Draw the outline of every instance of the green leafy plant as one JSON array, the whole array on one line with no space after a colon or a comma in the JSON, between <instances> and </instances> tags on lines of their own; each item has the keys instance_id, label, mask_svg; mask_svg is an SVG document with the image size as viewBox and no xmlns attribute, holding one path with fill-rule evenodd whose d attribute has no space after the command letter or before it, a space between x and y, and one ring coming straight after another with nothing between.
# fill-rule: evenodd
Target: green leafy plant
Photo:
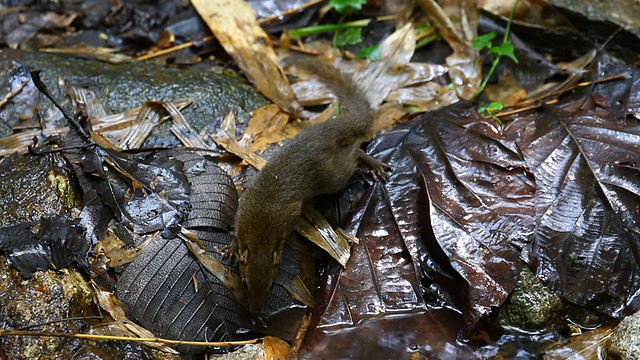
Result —
<instances>
[{"instance_id":1,"label":"green leafy plant","mask_svg":"<svg viewBox=\"0 0 640 360\"><path fill-rule=\"evenodd\" d=\"M356 58L360 59L364 59L368 58L373 61L377 61L381 60L380 46L381 45L377 44L376 45L368 47L366 47L362 49L356 54Z\"/></svg>"},{"instance_id":2,"label":"green leafy plant","mask_svg":"<svg viewBox=\"0 0 640 360\"><path fill-rule=\"evenodd\" d=\"M435 31L434 27L428 22L422 22L416 26L415 30L417 39L416 45L416 49L420 48L432 42L437 40L441 40L442 38L439 33Z\"/></svg>"},{"instance_id":3,"label":"green leafy plant","mask_svg":"<svg viewBox=\"0 0 640 360\"><path fill-rule=\"evenodd\" d=\"M481 102L479 107L478 108L478 112L484 116L490 116L496 120L500 125L502 125L502 121L496 116L497 112L501 111L503 109L503 105L500 101L495 101L488 104Z\"/></svg>"},{"instance_id":4,"label":"green leafy plant","mask_svg":"<svg viewBox=\"0 0 640 360\"><path fill-rule=\"evenodd\" d=\"M331 0L328 4L340 14L345 14L352 11L356 11L361 10L363 5L366 4L366 0Z\"/></svg>"},{"instance_id":5,"label":"green leafy plant","mask_svg":"<svg viewBox=\"0 0 640 360\"><path fill-rule=\"evenodd\" d=\"M494 72L503 55L511 59L518 64L518 60L514 53L514 46L508 39L509 34L515 10L519 0L515 0L511 10L501 45L494 46L492 40L496 37L496 33L493 32L477 36L473 41L471 46L479 50L487 49L488 53L494 54L491 67L476 94L476 97L483 91L486 86L488 81ZM503 104L499 102L493 102L488 105L483 105L477 110L482 114L491 116L500 121L495 114L495 113L503 108Z\"/></svg>"},{"instance_id":6,"label":"green leafy plant","mask_svg":"<svg viewBox=\"0 0 640 360\"><path fill-rule=\"evenodd\" d=\"M354 11L361 10L363 5L366 4L366 0L331 0L328 5L341 16L337 24L330 24L314 26L291 30L289 32L290 38L298 38L311 35L329 32L333 32L333 46L336 48L342 48L346 45L355 44L362 42L362 36L361 31L363 27L370 23L371 19L367 19L344 23L345 18Z\"/></svg>"}]
</instances>

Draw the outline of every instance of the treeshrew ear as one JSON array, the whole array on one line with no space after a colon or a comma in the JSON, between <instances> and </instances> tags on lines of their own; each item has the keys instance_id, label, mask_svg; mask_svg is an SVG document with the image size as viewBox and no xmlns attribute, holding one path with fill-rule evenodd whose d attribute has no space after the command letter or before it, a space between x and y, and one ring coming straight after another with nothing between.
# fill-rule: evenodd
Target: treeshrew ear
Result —
<instances>
[{"instance_id":1,"label":"treeshrew ear","mask_svg":"<svg viewBox=\"0 0 640 360\"><path fill-rule=\"evenodd\" d=\"M244 249L246 250L240 254L240 258L239 260L241 263L246 265L248 261L249 253L248 249Z\"/></svg>"},{"instance_id":2,"label":"treeshrew ear","mask_svg":"<svg viewBox=\"0 0 640 360\"><path fill-rule=\"evenodd\" d=\"M278 253L278 252L276 249L272 254L273 260L272 258L273 262L274 265L278 265L280 263L281 257Z\"/></svg>"}]
</instances>

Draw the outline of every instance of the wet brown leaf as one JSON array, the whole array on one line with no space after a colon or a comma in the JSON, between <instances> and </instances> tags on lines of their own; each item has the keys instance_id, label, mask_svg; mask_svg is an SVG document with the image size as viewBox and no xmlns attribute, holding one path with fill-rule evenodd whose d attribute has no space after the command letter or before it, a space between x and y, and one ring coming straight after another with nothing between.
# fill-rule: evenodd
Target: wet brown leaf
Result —
<instances>
[{"instance_id":1,"label":"wet brown leaf","mask_svg":"<svg viewBox=\"0 0 640 360\"><path fill-rule=\"evenodd\" d=\"M585 360L607 358L604 355L608 346L609 339L617 322L610 322L605 325L595 330L586 331L579 335L570 337L567 343L553 348L544 352L544 360L561 360L565 359L578 360Z\"/></svg>"},{"instance_id":2,"label":"wet brown leaf","mask_svg":"<svg viewBox=\"0 0 640 360\"><path fill-rule=\"evenodd\" d=\"M505 300L516 283L522 263L519 257L521 248L528 242L533 231L533 211L534 182L514 141L505 141L498 131L499 127L491 121L483 120L468 105L460 104L403 124L373 140L373 154L392 166L390 181L382 187L375 186L373 192L360 203L352 226L358 226L363 244L354 246L352 256L338 283L336 297L330 305L331 313L341 317L343 322L357 322L359 318L405 306L424 306L423 302L457 307L464 312L467 326L473 325L482 314L486 314ZM324 313L324 319L332 319L331 315ZM422 298L422 288L427 292Z\"/></svg>"},{"instance_id":3,"label":"wet brown leaf","mask_svg":"<svg viewBox=\"0 0 640 360\"><path fill-rule=\"evenodd\" d=\"M592 307L603 313L617 318L638 310L637 298L640 293L640 279L638 275L640 207L640 124L629 116L631 103L640 69L619 65L612 65L603 69L601 75L627 73L627 78L596 85L590 97L605 101L588 101L582 97L563 104L567 111L559 107L546 107L521 117L513 123L511 129L518 137L518 143L536 180L536 231L533 241L523 256L534 268L537 276L564 298L579 305Z\"/></svg>"},{"instance_id":4,"label":"wet brown leaf","mask_svg":"<svg viewBox=\"0 0 640 360\"><path fill-rule=\"evenodd\" d=\"M527 93L508 72L499 77L499 84L493 84L487 85L484 91L485 95L492 101L501 102L504 107L508 107L515 106L523 100L527 98Z\"/></svg>"}]
</instances>

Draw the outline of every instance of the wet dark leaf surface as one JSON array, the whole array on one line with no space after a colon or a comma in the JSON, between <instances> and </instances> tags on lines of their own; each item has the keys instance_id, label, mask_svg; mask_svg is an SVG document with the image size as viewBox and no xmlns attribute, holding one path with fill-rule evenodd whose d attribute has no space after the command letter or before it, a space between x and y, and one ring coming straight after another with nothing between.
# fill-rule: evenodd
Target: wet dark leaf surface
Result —
<instances>
[{"instance_id":1,"label":"wet dark leaf surface","mask_svg":"<svg viewBox=\"0 0 640 360\"><path fill-rule=\"evenodd\" d=\"M404 124L377 138L370 146L370 153L392 166L389 183L372 186L357 208L351 228L357 230L361 243L354 245L351 258L345 269L329 281L336 283L327 307L321 316L314 336L323 337L328 328L359 328L373 317L385 318L403 314L412 314L417 317L424 312L439 319L430 308L446 306L463 312L467 329L476 323L481 315L502 304L516 283L521 268L520 251L528 243L533 231L534 207L534 181L515 143L504 139L495 130L495 124L482 120L466 105L457 105ZM463 320L458 314L451 314L458 324L453 332L441 336L435 343L448 344L455 348L457 330L462 329ZM387 321L376 322L387 333L397 331L402 322ZM409 338L424 330L404 328ZM377 348L375 337L365 347ZM397 349L411 345L403 342Z\"/></svg>"},{"instance_id":2,"label":"wet dark leaf surface","mask_svg":"<svg viewBox=\"0 0 640 360\"><path fill-rule=\"evenodd\" d=\"M197 341L224 341L233 339L237 330L250 324L241 304L218 278L207 272L198 262L183 242L172 233L165 230L145 247L131 264L126 265L116 284L116 295L130 313L144 326L159 336L176 339L193 339ZM149 174L144 163L152 164L157 163L167 177L161 188L154 188L154 193L167 197L167 205L180 199L187 205L185 215L179 222L193 225L193 229L208 251L221 262L223 257L214 251L230 244L232 236L225 232L230 226L229 220L235 211L237 197L232 183L226 174L210 160L191 152L177 150L162 152L150 152L131 156L139 161L125 161L121 154L118 163L133 178L142 179ZM209 202L188 201L204 195L209 195ZM180 351L191 352L202 351L201 348L182 347ZM145 213L149 209L135 205L131 207ZM143 233L167 228L167 222L159 229L144 229ZM154 197L144 196L143 200L155 204ZM141 184L149 184L156 181L154 176ZM177 181L171 189L163 187ZM136 222L144 225L145 220ZM227 259L225 265L230 266Z\"/></svg>"},{"instance_id":3,"label":"wet dark leaf surface","mask_svg":"<svg viewBox=\"0 0 640 360\"><path fill-rule=\"evenodd\" d=\"M300 357L304 359L366 358L375 359L402 359L423 358L446 359L468 359L475 358L473 352L469 347L456 345L456 328L462 326L461 316L451 310L441 309L442 310L418 311L409 314L372 318L348 330L340 331L335 328L319 329L312 334L300 352Z\"/></svg>"},{"instance_id":4,"label":"wet dark leaf surface","mask_svg":"<svg viewBox=\"0 0 640 360\"><path fill-rule=\"evenodd\" d=\"M527 261L535 267L537 275L560 293L565 299L580 305L587 305L613 317L619 317L637 310L640 306L635 300L640 292L639 258L640 186L640 127L637 119L627 117L630 95L640 71L617 66L608 70L629 74L629 80L621 80L596 87L592 98L607 99L605 103L586 105L584 109L569 113L558 108L545 108L513 123L513 127L520 127L521 148L536 179L537 188L536 203L536 230L534 240L526 254Z\"/></svg>"},{"instance_id":5,"label":"wet dark leaf surface","mask_svg":"<svg viewBox=\"0 0 640 360\"><path fill-rule=\"evenodd\" d=\"M370 152L391 165L389 183L371 185L353 213L349 227L362 241L354 245L348 268L338 271L330 267L325 299L301 354L320 359L324 356L472 358L479 355L455 340L491 310L501 306L516 284L522 265L528 265L565 300L618 318L639 309L639 214L640 75L637 68L612 64L604 55L583 68L602 78L623 73L625 78L585 88L560 98L560 105L549 105L505 119L504 133L495 121L478 116L467 103L422 116L382 135L370 145ZM64 151L83 191L83 209L77 221L58 216L57 211L28 207L3 214L11 227L0 230L0 248L25 275L50 267L60 268L75 262L87 268L89 250L108 228L133 247L146 235L161 231L132 264L121 269L118 292L138 321L162 336L204 340L237 338L236 330L245 327L291 340L307 307L293 301L290 282L305 272L314 273L308 249L300 249L297 241L286 248L275 288L267 299L268 329L252 324L225 284L204 270L180 240L173 238L180 226L190 229L202 240L211 255L233 271L215 249L229 244L236 192L229 186L213 187L228 180L225 174L206 175L215 160L162 151L123 153L100 148L88 148L81 151ZM194 88L207 88L204 97L195 101L197 112L197 131L211 129L210 120L238 107L248 115L247 103L265 103L254 95L220 96L227 89L209 85L227 81L203 72L159 68L161 75L148 76L152 68L135 64L130 67L98 66L91 62L3 50L0 60L9 75L0 77L0 87L10 93L23 86L0 110L0 135L25 127L40 126L37 91L28 80L28 67L44 69L45 82L53 84L59 76L96 91L111 111L120 111L149 98L168 98L158 81L163 77L177 89L179 96L191 96ZM162 4L121 4L87 1L78 3L45 2L7 10L0 22L0 43L21 49L80 44L109 46L132 55L154 42L153 52L176 40L161 41L165 29L179 41L199 40L208 34L191 8L173 0ZM512 37L519 63L501 62L491 82L500 82L506 70L528 94L545 84L570 79L573 69L559 66L558 59L573 60L592 48L578 33L552 34L514 26ZM163 60L200 62L215 47L199 43ZM299 1L254 2L263 18L294 7ZM506 335L495 343L505 349L509 344L560 340L544 336ZM290 27L304 26L316 10L272 21ZM481 20L481 33L504 30L502 22ZM30 181L2 174L3 182L15 182L13 190ZM43 219L23 223L25 213L45 212ZM434 55L430 48L427 57L442 59L450 53L448 48ZM9 201L25 198L19 191L12 192ZM590 72L576 71L575 84ZM32 195L37 187L25 187L25 195ZM534 356L535 346L519 355ZM175 86L176 77L187 81ZM212 103L216 109L201 112ZM592 40L600 44L606 35ZM162 140L153 144L176 144Z\"/></svg>"},{"instance_id":6,"label":"wet dark leaf surface","mask_svg":"<svg viewBox=\"0 0 640 360\"><path fill-rule=\"evenodd\" d=\"M515 143L501 138L496 131L496 124L480 119L474 111L464 105L449 108L409 122L378 138L372 146L372 153L394 166L390 181L384 188L397 225L401 228L406 245L413 259L424 266L423 270L435 294L441 293L450 284L430 278L428 274L436 273L443 279L457 279L459 288L468 288L468 302L450 303L446 296L440 300L460 308L467 314L470 325L493 306L501 304L514 286L521 266L519 258L520 249L527 243L533 230L533 200L535 188L532 175L528 171ZM366 228L375 217L364 217L361 227ZM444 254L454 271L449 270L446 262L439 261ZM413 185L410 193L407 184ZM408 222L407 216L415 222Z\"/></svg>"},{"instance_id":7,"label":"wet dark leaf surface","mask_svg":"<svg viewBox=\"0 0 640 360\"><path fill-rule=\"evenodd\" d=\"M377 321L403 314L416 314L445 306L460 310L465 316L456 329L470 328L483 315L502 305L518 280L524 261L532 266L537 276L565 300L617 318L639 310L638 296L639 202L640 124L631 116L637 112L638 69L609 64L605 58L601 64L603 77L625 73L623 78L578 91L560 104L519 116L501 133L498 125L477 115L468 105L458 104L401 125L375 139L369 147L370 153L392 166L389 183L371 186L357 207L350 228L363 241L353 246L352 258L344 271L329 276L329 283L335 287L325 295L327 305L317 317L317 326L309 337L312 354L370 326L373 318L380 331L388 333L398 330L401 325ZM444 336L437 341L462 350L454 336ZM367 345L378 350L377 338ZM407 335L415 330L405 329Z\"/></svg>"},{"instance_id":8,"label":"wet dark leaf surface","mask_svg":"<svg viewBox=\"0 0 640 360\"><path fill-rule=\"evenodd\" d=\"M128 266L118 279L116 295L134 317L144 326L158 336L174 339L188 339L198 341L224 341L233 339L237 330L250 324L240 304L220 281L201 267L180 239L158 237L142 250L139 256ZM208 248L227 245L231 240L228 234L200 232L199 237ZM182 347L180 351L193 352L203 349Z\"/></svg>"}]
</instances>

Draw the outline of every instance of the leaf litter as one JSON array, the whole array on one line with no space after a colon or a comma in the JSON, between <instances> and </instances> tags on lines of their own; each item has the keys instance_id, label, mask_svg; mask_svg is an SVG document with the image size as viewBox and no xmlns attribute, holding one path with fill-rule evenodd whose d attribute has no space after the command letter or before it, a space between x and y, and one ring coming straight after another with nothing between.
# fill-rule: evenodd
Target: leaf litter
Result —
<instances>
[{"instance_id":1,"label":"leaf litter","mask_svg":"<svg viewBox=\"0 0 640 360\"><path fill-rule=\"evenodd\" d=\"M626 78L601 83L560 100L560 106L551 104L512 116L504 129L492 120L483 118L465 103L418 117L389 131L371 143L370 150L394 166L389 184L371 186L357 207L349 228L358 233L363 242L354 246L350 265L333 279L336 285L320 328L335 330L340 324L358 328L375 315L422 314L432 306L454 309L465 314L462 322L453 312L434 322L436 327L445 321L468 328L504 301L513 287L524 262L568 301L594 308L616 317L638 309L633 300L637 291L637 213L638 175L637 158L638 80L637 69L616 67L596 58L603 72L612 75L627 74ZM479 66L477 56L471 56L472 62L454 63L455 57L449 58L449 74L470 89L456 89L462 98L472 92ZM421 93L401 94L399 86L393 85L387 100L419 106L421 111L433 108L416 102ZM451 28L450 45L464 54L464 30ZM566 88L589 74L577 71L551 95L558 99ZM411 116L406 109L395 114L394 122ZM436 99L446 88L430 85ZM452 343L455 331L436 340ZM356 289L363 289L365 296L356 296ZM265 127L265 139L271 130Z\"/></svg>"}]
</instances>

